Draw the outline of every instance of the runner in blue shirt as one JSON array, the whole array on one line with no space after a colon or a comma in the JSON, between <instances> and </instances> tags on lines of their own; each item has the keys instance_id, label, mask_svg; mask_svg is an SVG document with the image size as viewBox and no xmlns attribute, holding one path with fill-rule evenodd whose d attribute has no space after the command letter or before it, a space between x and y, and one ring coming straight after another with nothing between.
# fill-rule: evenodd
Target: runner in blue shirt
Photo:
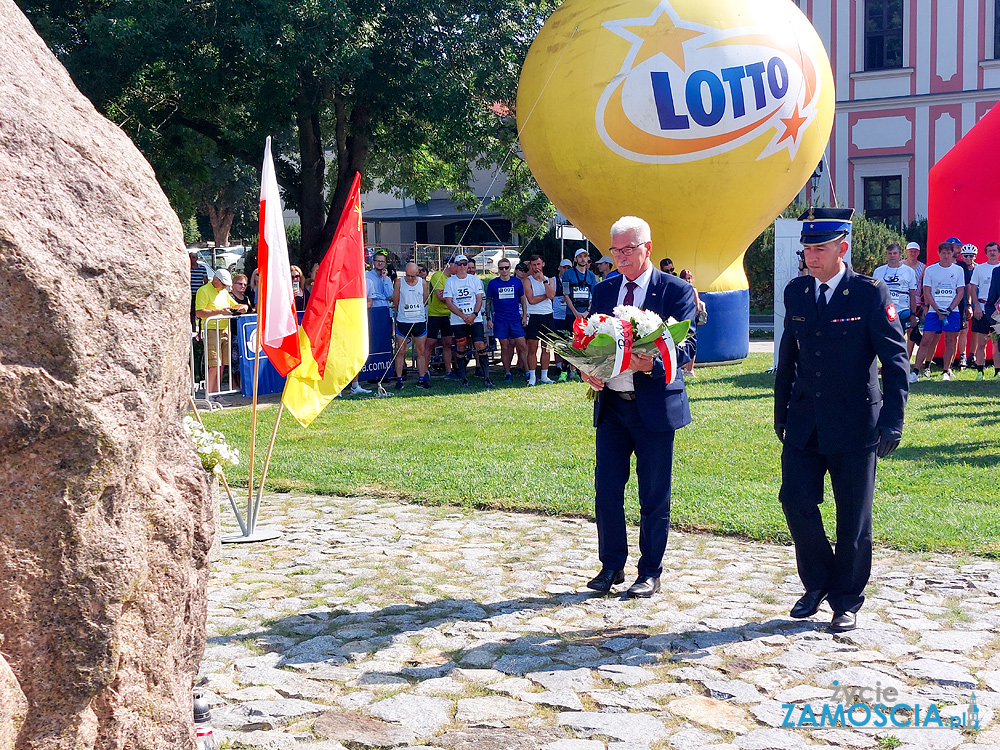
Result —
<instances>
[{"instance_id":1,"label":"runner in blue shirt","mask_svg":"<svg viewBox=\"0 0 1000 750\"><path fill-rule=\"evenodd\" d=\"M505 371L504 382L513 382L510 370L514 350L517 349L519 366L526 372L527 362L527 349L524 328L527 322L527 303L521 281L511 276L511 267L509 259L502 258L497 265L499 277L490 281L487 287L486 296L492 302L494 335L500 342L502 363Z\"/></svg>"}]
</instances>

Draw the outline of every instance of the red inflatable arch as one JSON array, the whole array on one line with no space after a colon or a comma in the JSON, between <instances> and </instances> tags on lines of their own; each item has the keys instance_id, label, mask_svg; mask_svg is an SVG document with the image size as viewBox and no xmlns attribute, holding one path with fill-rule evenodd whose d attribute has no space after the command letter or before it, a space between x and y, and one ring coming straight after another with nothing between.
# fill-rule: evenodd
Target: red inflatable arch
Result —
<instances>
[{"instance_id":1,"label":"red inflatable arch","mask_svg":"<svg viewBox=\"0 0 1000 750\"><path fill-rule=\"evenodd\" d=\"M976 263L985 262L984 246L991 241L1000 241L1000 110L1000 105L995 105L964 137L931 168L929 176L928 236L927 259L928 265L938 260L937 245L953 235L965 242L975 244L979 250ZM992 356L992 341L987 348L987 360ZM935 355L942 356L943 338Z\"/></svg>"}]
</instances>

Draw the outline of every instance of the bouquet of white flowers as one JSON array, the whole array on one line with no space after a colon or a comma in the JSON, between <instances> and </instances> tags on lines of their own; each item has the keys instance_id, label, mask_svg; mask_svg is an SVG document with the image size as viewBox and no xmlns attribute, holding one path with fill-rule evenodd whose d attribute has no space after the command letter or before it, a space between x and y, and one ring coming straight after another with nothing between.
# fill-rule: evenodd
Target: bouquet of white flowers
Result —
<instances>
[{"instance_id":1,"label":"bouquet of white flowers","mask_svg":"<svg viewBox=\"0 0 1000 750\"><path fill-rule=\"evenodd\" d=\"M221 433L207 430L200 422L190 416L184 416L183 424L194 445L205 470L214 473L221 474L225 464L236 466L239 462L239 455L238 450L230 447Z\"/></svg>"},{"instance_id":2,"label":"bouquet of white flowers","mask_svg":"<svg viewBox=\"0 0 1000 750\"><path fill-rule=\"evenodd\" d=\"M677 373L677 366L675 346L685 340L689 333L690 321L669 319L666 323L655 313L632 306L617 306L612 316L599 313L574 321L573 337L556 334L541 337L546 345L550 346L555 353L585 373L599 378L605 381L627 369L633 352L654 356L661 355L667 383L672 382Z\"/></svg>"}]
</instances>

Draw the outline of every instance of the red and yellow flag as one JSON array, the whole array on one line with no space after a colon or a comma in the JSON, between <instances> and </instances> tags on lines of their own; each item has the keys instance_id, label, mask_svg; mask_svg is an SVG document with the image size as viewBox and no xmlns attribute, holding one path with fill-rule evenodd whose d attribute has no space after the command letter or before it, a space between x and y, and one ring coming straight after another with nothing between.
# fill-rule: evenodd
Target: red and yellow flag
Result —
<instances>
[{"instance_id":1,"label":"red and yellow flag","mask_svg":"<svg viewBox=\"0 0 1000 750\"><path fill-rule=\"evenodd\" d=\"M364 243L359 184L360 176L356 174L335 235L330 247L319 267L299 332L302 362L287 378L281 401L303 427L307 427L336 395L354 379L364 365L369 353L368 323L364 257Z\"/></svg>"}]
</instances>

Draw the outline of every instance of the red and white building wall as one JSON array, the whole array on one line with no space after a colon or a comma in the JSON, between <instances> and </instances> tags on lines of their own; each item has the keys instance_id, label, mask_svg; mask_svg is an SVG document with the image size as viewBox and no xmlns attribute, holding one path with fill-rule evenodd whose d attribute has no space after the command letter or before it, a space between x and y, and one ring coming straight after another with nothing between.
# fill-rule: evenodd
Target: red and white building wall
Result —
<instances>
[{"instance_id":1,"label":"red and white building wall","mask_svg":"<svg viewBox=\"0 0 1000 750\"><path fill-rule=\"evenodd\" d=\"M871 217L905 225L915 218L928 216L928 171L1000 98L999 0L795 0L817 29L830 55L836 87L836 116L817 195L807 185L805 198L819 205L834 205L831 184L840 206L851 206Z\"/></svg>"}]
</instances>

